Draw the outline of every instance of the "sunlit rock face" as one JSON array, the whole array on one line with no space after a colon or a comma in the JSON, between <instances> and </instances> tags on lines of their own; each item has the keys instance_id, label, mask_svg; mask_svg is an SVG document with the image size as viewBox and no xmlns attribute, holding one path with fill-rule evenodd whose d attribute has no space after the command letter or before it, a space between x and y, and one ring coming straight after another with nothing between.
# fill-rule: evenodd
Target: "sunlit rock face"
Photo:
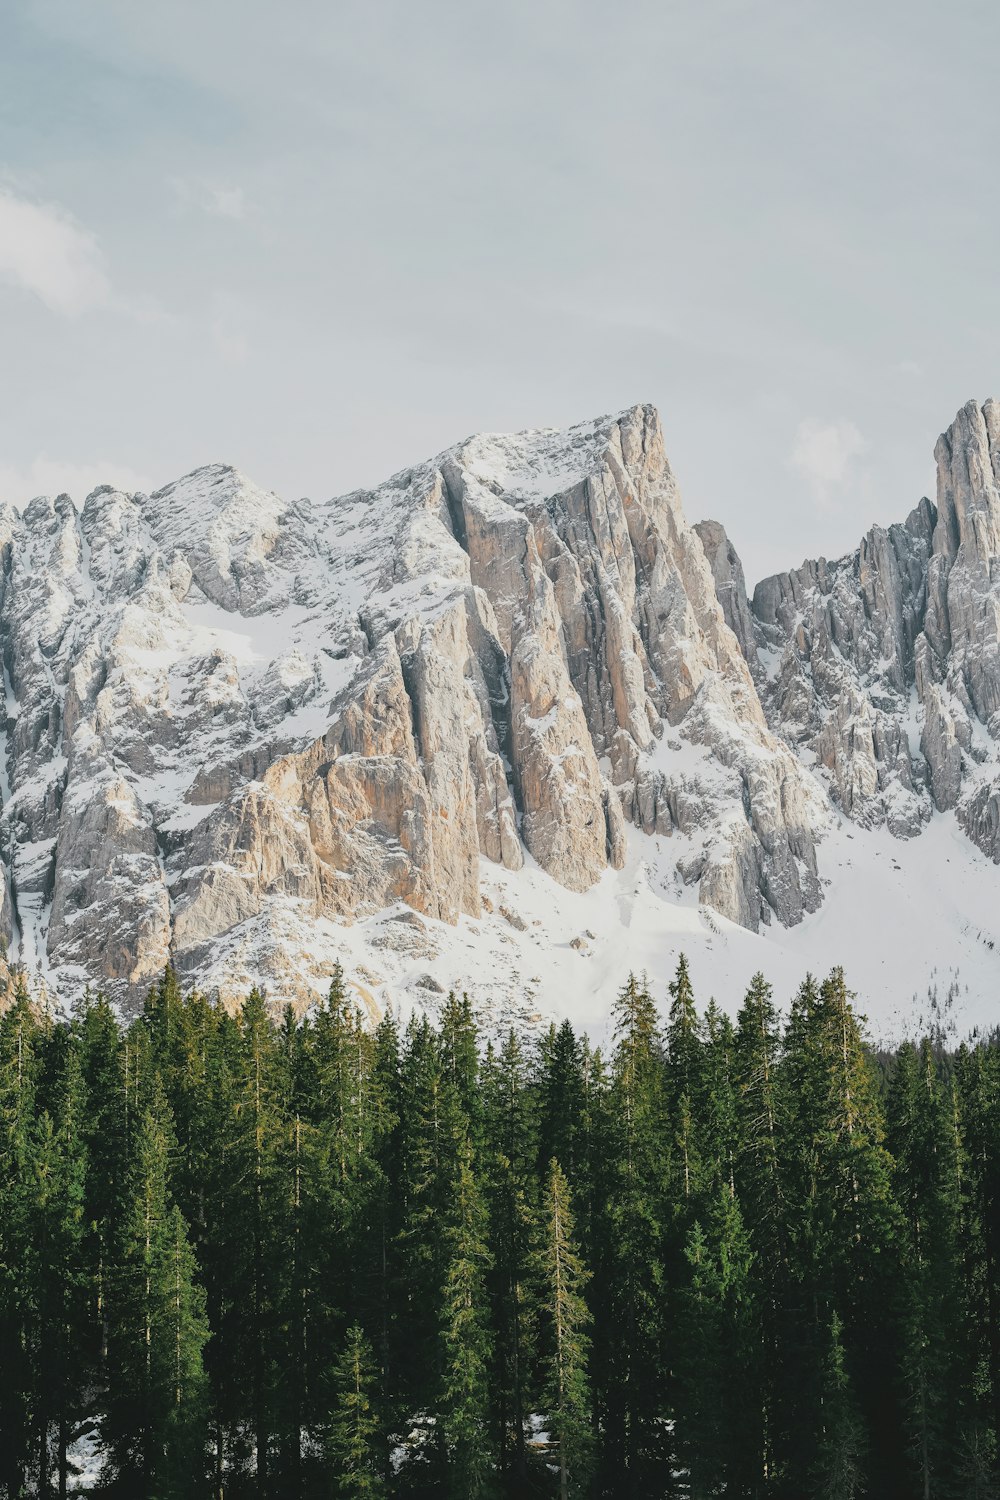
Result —
<instances>
[{"instance_id":1,"label":"sunlit rock face","mask_svg":"<svg viewBox=\"0 0 1000 1500\"><path fill-rule=\"evenodd\" d=\"M206 467L149 496L98 488L78 511L66 495L0 511L0 624L6 692L0 926L16 956L66 998L91 983L132 1007L167 962L224 997L260 977L277 999L308 1000L324 986L341 931L381 913L413 914L391 941L427 945L422 924L487 920L483 872L536 866L565 891L585 892L655 840L673 853L676 886L745 928L796 923L821 904L823 834L837 813L914 837L935 808L952 809L980 848L1000 854L1000 789L994 743L1000 721L999 590L994 581L1000 524L1000 407L968 405L938 444L938 496L886 531L874 527L853 556L764 579L749 598L737 553L719 524L686 522L656 411L645 406L569 429L475 437L377 487L329 501L285 503L226 466Z\"/></svg>"}]
</instances>

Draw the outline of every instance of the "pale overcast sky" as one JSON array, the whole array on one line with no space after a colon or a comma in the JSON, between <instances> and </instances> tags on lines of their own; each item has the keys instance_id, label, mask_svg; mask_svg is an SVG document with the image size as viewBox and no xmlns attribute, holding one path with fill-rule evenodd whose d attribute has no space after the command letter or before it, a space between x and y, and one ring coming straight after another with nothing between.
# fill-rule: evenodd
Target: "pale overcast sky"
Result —
<instances>
[{"instance_id":1,"label":"pale overcast sky","mask_svg":"<svg viewBox=\"0 0 1000 1500\"><path fill-rule=\"evenodd\" d=\"M869 524L900 519L933 483L933 442L964 400L1000 392L1000 198L996 185L1000 9L991 3L774 0L501 0L491 5L433 0L4 0L0 23L0 499L68 488L79 500L101 479L149 489L211 459L231 462L284 495L322 497L374 482L476 430L564 424L648 399L659 406L690 519L711 515L725 522L753 580L765 572L852 547Z\"/></svg>"}]
</instances>

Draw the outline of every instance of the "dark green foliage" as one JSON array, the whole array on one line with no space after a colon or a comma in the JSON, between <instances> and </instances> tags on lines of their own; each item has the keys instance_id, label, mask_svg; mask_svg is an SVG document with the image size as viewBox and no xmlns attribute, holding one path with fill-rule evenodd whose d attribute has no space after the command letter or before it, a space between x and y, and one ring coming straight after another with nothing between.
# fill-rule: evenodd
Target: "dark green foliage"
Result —
<instances>
[{"instance_id":1,"label":"dark green foliage","mask_svg":"<svg viewBox=\"0 0 1000 1500\"><path fill-rule=\"evenodd\" d=\"M666 1351L667 1292L664 1242L672 1208L669 1171L670 1151L662 1040L656 1008L645 984L631 976L614 1004L615 1046L609 1089L609 1112L604 1168L606 1191L596 1273L601 1282L602 1337L596 1348L596 1381L605 1436L603 1457L610 1474L627 1475L632 1495L661 1495L669 1472L670 1452L662 1418L666 1405L667 1358Z\"/></svg>"},{"instance_id":2,"label":"dark green foliage","mask_svg":"<svg viewBox=\"0 0 1000 1500\"><path fill-rule=\"evenodd\" d=\"M677 1374L676 1404L680 1461L688 1475L690 1496L703 1500L719 1493L752 1493L755 1457L754 1391L747 1382L752 1346L751 1272L753 1256L736 1199L727 1185L720 1186L688 1234L685 1253L690 1270L687 1283L680 1291L676 1335L675 1367Z\"/></svg>"},{"instance_id":3,"label":"dark green foliage","mask_svg":"<svg viewBox=\"0 0 1000 1500\"><path fill-rule=\"evenodd\" d=\"M872 1057L842 973L802 984L783 1029L767 981L755 975L734 1019L713 1002L700 1011L683 958L669 984L662 1017L646 979L630 978L617 999L608 1061L566 1022L540 1035L518 1029L487 1042L466 996L448 995L437 1023L414 1017L401 1035L391 1014L373 1030L336 970L327 1002L303 1016L275 1012L256 990L236 1017L164 974L137 1020L123 1028L102 998L87 996L68 1025L56 1024L20 979L0 1022L0 1498L70 1494L77 1438L96 1431L103 1474L95 1495L241 1498L538 1496L568 1500L854 1500L989 1500L1000 1492L1000 1048L995 1037L947 1055L939 1039Z\"/></svg>"},{"instance_id":4,"label":"dark green foliage","mask_svg":"<svg viewBox=\"0 0 1000 1500\"><path fill-rule=\"evenodd\" d=\"M195 1278L195 1264L183 1216L169 1194L170 1157L175 1147L171 1117L162 1084L154 1077L148 1104L133 1122L124 1197L124 1215L118 1231L108 1286L108 1387L101 1433L108 1455L104 1474L113 1493L127 1495L142 1491L175 1495L196 1493L205 1473L205 1382L202 1353L209 1333L204 1314L204 1293Z\"/></svg>"},{"instance_id":5,"label":"dark green foliage","mask_svg":"<svg viewBox=\"0 0 1000 1500\"><path fill-rule=\"evenodd\" d=\"M560 1500L586 1495L592 1470L593 1439L588 1371L590 1314L584 1295L589 1277L576 1245L569 1185L556 1158L552 1160L542 1206L542 1244L538 1259L539 1301L543 1326L540 1403L545 1424L550 1434L558 1467Z\"/></svg>"},{"instance_id":6,"label":"dark green foliage","mask_svg":"<svg viewBox=\"0 0 1000 1500\"><path fill-rule=\"evenodd\" d=\"M835 1313L830 1322L827 1352L823 1368L821 1405L822 1421L814 1471L815 1491L820 1500L852 1500L868 1491L865 1475L865 1431L853 1394L846 1364L840 1320Z\"/></svg>"},{"instance_id":7,"label":"dark green foliage","mask_svg":"<svg viewBox=\"0 0 1000 1500\"><path fill-rule=\"evenodd\" d=\"M466 1140L459 1148L458 1167L444 1237L446 1257L441 1300L440 1331L442 1376L436 1407L445 1456L446 1492L457 1500L476 1500L487 1491L492 1464L488 1433L488 1375L491 1356L491 1339L484 1277L489 1265L486 1212L473 1174L470 1144Z\"/></svg>"},{"instance_id":8,"label":"dark green foliage","mask_svg":"<svg viewBox=\"0 0 1000 1500\"><path fill-rule=\"evenodd\" d=\"M325 1439L325 1450L330 1472L332 1494L355 1500L371 1500L386 1493L381 1467L380 1423L373 1408L373 1395L377 1382L373 1353L360 1326L354 1323L348 1331L342 1353L333 1366L332 1375L333 1400L329 1424Z\"/></svg>"}]
</instances>

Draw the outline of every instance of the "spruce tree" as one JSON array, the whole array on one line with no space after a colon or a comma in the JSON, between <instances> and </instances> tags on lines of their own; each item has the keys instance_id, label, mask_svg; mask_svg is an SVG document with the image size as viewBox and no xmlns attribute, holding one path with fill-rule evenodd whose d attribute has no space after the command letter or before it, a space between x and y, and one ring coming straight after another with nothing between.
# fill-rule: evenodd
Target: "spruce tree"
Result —
<instances>
[{"instance_id":1,"label":"spruce tree","mask_svg":"<svg viewBox=\"0 0 1000 1500\"><path fill-rule=\"evenodd\" d=\"M750 1495L761 1481L757 1466L757 1418L753 1381L756 1374L751 1357L753 1330L750 1273L753 1255L736 1199L725 1183L718 1186L700 1221L696 1220L688 1235L685 1251L690 1277L680 1295L674 1366L677 1378L676 1417L679 1462L688 1474L688 1494L695 1500L706 1500L718 1494Z\"/></svg>"},{"instance_id":2,"label":"spruce tree","mask_svg":"<svg viewBox=\"0 0 1000 1500\"><path fill-rule=\"evenodd\" d=\"M734 1052L737 1126L736 1139L735 1184L740 1210L755 1252L751 1275L758 1339L749 1384L759 1395L759 1418L755 1440L757 1483L763 1492L776 1472L785 1443L782 1433L795 1425L792 1403L798 1394L795 1383L785 1384L780 1377L784 1366L795 1362L790 1350L801 1313L794 1306L789 1274L786 1191L782 1168L785 1113L782 1107L779 1024L770 986L759 972L753 976L738 1015Z\"/></svg>"},{"instance_id":3,"label":"spruce tree","mask_svg":"<svg viewBox=\"0 0 1000 1500\"><path fill-rule=\"evenodd\" d=\"M827 1354L824 1364L821 1392L821 1429L814 1469L817 1500L853 1500L868 1492L865 1467L866 1437L847 1371L840 1319L834 1312L829 1326Z\"/></svg>"},{"instance_id":4,"label":"spruce tree","mask_svg":"<svg viewBox=\"0 0 1000 1500\"><path fill-rule=\"evenodd\" d=\"M490 1224L489 1245L492 1263L489 1282L495 1338L491 1393L501 1468L511 1467L516 1482L524 1485L526 1469L526 1392L535 1339L535 1312L531 1290L531 1269L537 1223L538 1199L536 1172L537 1138L534 1102L529 1085L528 1059L516 1032L510 1031L498 1057L489 1047L481 1075L484 1125L483 1180Z\"/></svg>"},{"instance_id":5,"label":"spruce tree","mask_svg":"<svg viewBox=\"0 0 1000 1500\"><path fill-rule=\"evenodd\" d=\"M101 1433L108 1455L104 1477L114 1493L198 1494L205 1477L205 1387L202 1352L208 1336L203 1293L196 1280L194 1258L181 1212L170 1200L169 1170L173 1139L172 1120L161 1083L154 1078L149 1100L133 1127L124 1212L109 1289L108 1389Z\"/></svg>"},{"instance_id":6,"label":"spruce tree","mask_svg":"<svg viewBox=\"0 0 1000 1500\"><path fill-rule=\"evenodd\" d=\"M905 1217L902 1301L902 1357L906 1423L921 1494L930 1496L938 1490L938 1481L950 1467L952 1445L959 1425L958 1393L955 1375L956 1357L964 1341L964 1310L958 1293L961 1285L956 1243L959 1224L958 1165L952 1158L953 1138L930 1044L926 1040L919 1052L909 1043L900 1050L889 1096L889 1143L894 1157L897 1197Z\"/></svg>"},{"instance_id":7,"label":"spruce tree","mask_svg":"<svg viewBox=\"0 0 1000 1500\"><path fill-rule=\"evenodd\" d=\"M470 1142L461 1143L453 1203L445 1233L446 1263L442 1293L440 1326L442 1377L438 1407L439 1424L445 1451L447 1492L455 1500L477 1500L489 1487L491 1460L488 1429L491 1346L485 1278L490 1263L486 1240L487 1226L485 1209L475 1180Z\"/></svg>"},{"instance_id":8,"label":"spruce tree","mask_svg":"<svg viewBox=\"0 0 1000 1500\"><path fill-rule=\"evenodd\" d=\"M106 997L87 994L79 1016L82 1079L85 1093L83 1124L88 1164L85 1185L86 1252L91 1268L92 1325L96 1340L93 1356L100 1374L106 1359L108 1324L108 1285L115 1253L115 1235L125 1210L124 1197L129 1145L129 1101L126 1090L125 1049L119 1025Z\"/></svg>"},{"instance_id":9,"label":"spruce tree","mask_svg":"<svg viewBox=\"0 0 1000 1500\"><path fill-rule=\"evenodd\" d=\"M22 977L18 977L13 1005L0 1018L0 1350L0 1488L16 1498L24 1492L32 1438L33 1383L30 1352L31 1299L21 1271L30 1256L35 1229L31 1211L31 1136L35 1107L40 1041L39 1026Z\"/></svg>"},{"instance_id":10,"label":"spruce tree","mask_svg":"<svg viewBox=\"0 0 1000 1500\"><path fill-rule=\"evenodd\" d=\"M693 988L686 956L682 953L679 957L676 972L668 987L670 998L666 1031L667 1072L672 1103L676 1106L682 1097L687 1098L691 1107L696 1109L699 1104L703 1078L702 1029L697 1012Z\"/></svg>"},{"instance_id":11,"label":"spruce tree","mask_svg":"<svg viewBox=\"0 0 1000 1500\"><path fill-rule=\"evenodd\" d=\"M445 1079L454 1093L468 1124L469 1137L474 1150L478 1150L481 1143L482 1111L479 1087L479 1047L478 1028L470 998L464 992L459 996L452 991L447 998L442 1011L440 1026L441 1054L442 1067Z\"/></svg>"},{"instance_id":12,"label":"spruce tree","mask_svg":"<svg viewBox=\"0 0 1000 1500\"><path fill-rule=\"evenodd\" d=\"M580 1257L575 1238L569 1185L557 1160L552 1159L543 1203L543 1238L539 1261L541 1287L540 1300L544 1329L540 1401L548 1432L557 1456L560 1500L574 1500L587 1494L593 1459L592 1415L588 1371L590 1314L584 1294L590 1277Z\"/></svg>"},{"instance_id":13,"label":"spruce tree","mask_svg":"<svg viewBox=\"0 0 1000 1500\"><path fill-rule=\"evenodd\" d=\"M29 1334L32 1356L39 1494L48 1494L51 1461L50 1427L54 1428L56 1442L54 1455L59 1496L66 1496L69 1476L68 1450L72 1434L84 1413L88 1378L87 1314L89 1293L84 1213L87 1158L83 1131L84 1096L77 1038L63 1030L64 1045L59 1076L51 1093L52 1113L45 1109L33 1126L29 1150L28 1211L32 1228L29 1252L20 1270L30 1308Z\"/></svg>"},{"instance_id":14,"label":"spruce tree","mask_svg":"<svg viewBox=\"0 0 1000 1500\"><path fill-rule=\"evenodd\" d=\"M965 1211L961 1231L965 1281L970 1289L970 1333L973 1343L971 1354L977 1373L976 1398L967 1415L968 1444L978 1460L1000 1447L1000 1051L993 1037L991 1045L961 1046L955 1060L955 1105L961 1114L961 1138L965 1151L967 1173L963 1189Z\"/></svg>"},{"instance_id":15,"label":"spruce tree","mask_svg":"<svg viewBox=\"0 0 1000 1500\"><path fill-rule=\"evenodd\" d=\"M793 1007L787 1046L790 1121L787 1132L790 1229L802 1343L787 1366L806 1418L793 1423L799 1450L790 1474L801 1485L815 1436L811 1414L819 1411L823 1373L828 1367L830 1319L837 1315L839 1338L852 1364L856 1401L868 1436L871 1479L889 1494L898 1478L901 1416L892 1350L895 1299L898 1286L899 1214L892 1190L892 1162L885 1145L885 1126L877 1075L865 1046L842 971L836 968L819 989L807 979Z\"/></svg>"},{"instance_id":16,"label":"spruce tree","mask_svg":"<svg viewBox=\"0 0 1000 1500\"><path fill-rule=\"evenodd\" d=\"M385 1493L385 1483L381 1469L384 1447L381 1425L373 1404L373 1396L378 1380L372 1349L360 1326L355 1323L348 1330L345 1343L332 1369L332 1407L325 1440L326 1457L331 1473L331 1493L347 1500L369 1500Z\"/></svg>"},{"instance_id":17,"label":"spruce tree","mask_svg":"<svg viewBox=\"0 0 1000 1500\"><path fill-rule=\"evenodd\" d=\"M665 1307L664 1220L670 1154L666 1137L662 1039L656 1009L647 988L632 976L617 998L614 1013L616 1042L610 1087L607 1180L608 1193L597 1274L606 1279L603 1339L595 1350L600 1379L598 1393L605 1430L604 1461L608 1473L620 1476L637 1497L660 1495L670 1468L664 1421L667 1376Z\"/></svg>"},{"instance_id":18,"label":"spruce tree","mask_svg":"<svg viewBox=\"0 0 1000 1500\"><path fill-rule=\"evenodd\" d=\"M580 1147L579 1137L583 1122L585 1089L582 1050L569 1021L565 1020L557 1027L553 1024L541 1042L539 1050L539 1072L538 1175L544 1177L553 1158L558 1160L570 1184L575 1181L578 1168L582 1172L585 1166Z\"/></svg>"}]
</instances>

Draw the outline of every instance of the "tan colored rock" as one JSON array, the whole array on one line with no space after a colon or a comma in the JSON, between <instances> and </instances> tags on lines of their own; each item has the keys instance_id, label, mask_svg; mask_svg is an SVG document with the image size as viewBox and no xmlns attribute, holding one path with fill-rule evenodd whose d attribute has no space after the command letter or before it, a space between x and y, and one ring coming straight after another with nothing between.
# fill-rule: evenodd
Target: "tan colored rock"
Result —
<instances>
[{"instance_id":1,"label":"tan colored rock","mask_svg":"<svg viewBox=\"0 0 1000 1500\"><path fill-rule=\"evenodd\" d=\"M903 526L873 529L850 558L813 562L759 584L750 608L738 557L721 526L687 524L655 411L645 406L570 429L474 438L378 487L321 505L287 504L216 465L146 497L96 490L79 515L66 496L0 512L0 628L10 679L7 767L12 794L1 816L10 883L0 925L29 922L55 982L104 984L130 1004L169 955L191 977L209 974L227 996L258 975L304 1004L350 922L391 951L434 942L433 924L490 914L480 888L532 858L556 883L583 892L653 835L706 904L745 926L797 922L822 899L818 851L832 799L848 817L916 834L933 806L954 808L975 842L997 855L1000 588L992 583L1000 525L1000 407L966 407L939 446L939 506L922 501ZM381 913L401 907L424 915L428 932L383 923Z\"/></svg>"}]
</instances>

